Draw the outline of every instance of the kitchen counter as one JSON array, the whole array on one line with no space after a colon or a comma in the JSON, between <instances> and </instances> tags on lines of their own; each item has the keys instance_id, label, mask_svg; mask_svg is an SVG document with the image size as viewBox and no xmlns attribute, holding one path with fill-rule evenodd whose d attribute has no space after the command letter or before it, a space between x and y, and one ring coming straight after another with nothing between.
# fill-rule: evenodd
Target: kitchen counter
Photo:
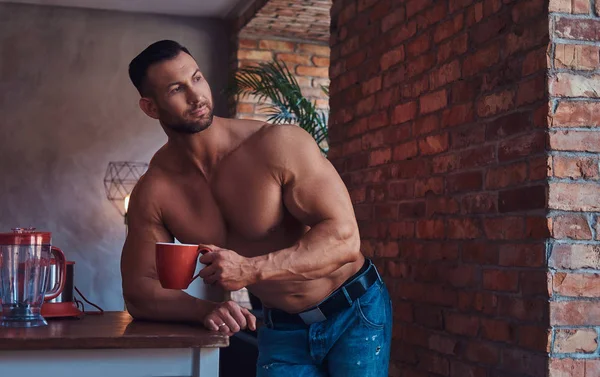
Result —
<instances>
[{"instance_id":1,"label":"kitchen counter","mask_svg":"<svg viewBox=\"0 0 600 377\"><path fill-rule=\"evenodd\" d=\"M229 345L229 338L221 334L209 331L199 325L159 322L134 321L127 312L106 312L101 315L87 315L80 319L48 319L49 326L34 328L0 328L0 363L3 372L13 372L7 375L31 376L40 375L85 376L89 377L102 376L118 377L123 376L133 377L140 376L193 376L218 377L218 349Z\"/></svg>"}]
</instances>

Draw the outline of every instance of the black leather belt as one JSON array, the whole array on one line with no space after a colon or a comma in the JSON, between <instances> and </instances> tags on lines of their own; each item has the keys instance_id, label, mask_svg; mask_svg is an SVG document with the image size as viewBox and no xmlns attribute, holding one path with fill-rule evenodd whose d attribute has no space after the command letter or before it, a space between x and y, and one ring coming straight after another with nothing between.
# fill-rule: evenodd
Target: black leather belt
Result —
<instances>
[{"instance_id":1,"label":"black leather belt","mask_svg":"<svg viewBox=\"0 0 600 377\"><path fill-rule=\"evenodd\" d=\"M310 325L310 324L323 321L344 309L351 307L354 301L359 298L376 282L382 280L375 266L370 260L366 259L364 265L355 275L350 278L340 287L318 305L299 313L288 313L279 309L263 308L265 324L270 327L275 325L284 323L291 324L301 324Z\"/></svg>"}]
</instances>

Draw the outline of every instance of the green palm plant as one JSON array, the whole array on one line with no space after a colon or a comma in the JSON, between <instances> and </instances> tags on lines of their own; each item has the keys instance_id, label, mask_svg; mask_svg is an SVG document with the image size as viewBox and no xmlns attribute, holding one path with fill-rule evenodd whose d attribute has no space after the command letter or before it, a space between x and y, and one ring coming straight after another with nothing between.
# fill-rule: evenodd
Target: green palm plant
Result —
<instances>
[{"instance_id":1,"label":"green palm plant","mask_svg":"<svg viewBox=\"0 0 600 377\"><path fill-rule=\"evenodd\" d=\"M304 129L313 136L323 154L327 155L328 147L327 112L316 108L316 101L312 102L303 96L301 89L296 79L290 72L286 65L276 59L272 61L260 63L256 66L244 67L236 71L233 75L227 90L228 94L241 99L251 94L256 97L268 116L268 121L275 124L289 123L296 124ZM328 88L322 87L323 91L328 95Z\"/></svg>"}]
</instances>

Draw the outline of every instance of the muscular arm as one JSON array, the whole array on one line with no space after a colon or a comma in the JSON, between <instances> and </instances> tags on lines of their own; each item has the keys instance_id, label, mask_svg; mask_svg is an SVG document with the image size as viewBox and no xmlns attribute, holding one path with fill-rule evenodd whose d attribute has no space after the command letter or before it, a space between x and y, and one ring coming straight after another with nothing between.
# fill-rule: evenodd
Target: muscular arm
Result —
<instances>
[{"instance_id":1,"label":"muscular arm","mask_svg":"<svg viewBox=\"0 0 600 377\"><path fill-rule=\"evenodd\" d=\"M311 280L326 276L345 264L356 261L360 256L360 240L353 208L346 187L337 172L328 160L322 156L316 144L307 132L296 126L282 126L274 132L273 149L269 153L269 157L274 165L274 170L281 180L284 205L293 216L311 228L296 244L289 248L254 258L251 261L258 272L256 280Z\"/></svg>"},{"instance_id":2,"label":"muscular arm","mask_svg":"<svg viewBox=\"0 0 600 377\"><path fill-rule=\"evenodd\" d=\"M173 237L162 224L159 209L155 201L160 195L159 189L152 187L152 183L147 177L143 177L132 194L128 215L128 235L123 249L121 261L121 269L124 299L130 314L138 319L180 321L188 321L201 323L207 314L216 307L216 303L198 299L182 291L162 288L158 279L155 262L155 242L173 242Z\"/></svg>"}]
</instances>

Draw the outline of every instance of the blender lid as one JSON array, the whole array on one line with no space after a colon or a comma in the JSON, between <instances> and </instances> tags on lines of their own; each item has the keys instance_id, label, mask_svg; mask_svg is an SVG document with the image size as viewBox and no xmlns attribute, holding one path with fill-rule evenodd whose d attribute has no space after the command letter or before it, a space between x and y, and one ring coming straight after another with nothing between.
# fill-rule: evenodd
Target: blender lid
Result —
<instances>
[{"instance_id":1,"label":"blender lid","mask_svg":"<svg viewBox=\"0 0 600 377\"><path fill-rule=\"evenodd\" d=\"M0 245L51 245L51 232L46 232L36 231L35 228L30 227L28 228L13 228L11 233L0 233Z\"/></svg>"}]
</instances>

